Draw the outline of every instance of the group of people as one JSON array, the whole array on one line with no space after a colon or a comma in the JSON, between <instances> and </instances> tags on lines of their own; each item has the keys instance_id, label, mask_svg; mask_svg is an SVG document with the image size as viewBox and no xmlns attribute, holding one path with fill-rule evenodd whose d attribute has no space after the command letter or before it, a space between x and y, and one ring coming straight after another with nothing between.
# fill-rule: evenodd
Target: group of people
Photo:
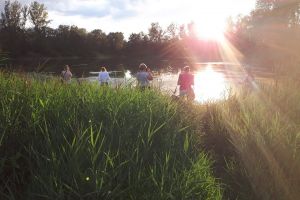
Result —
<instances>
[{"instance_id":1,"label":"group of people","mask_svg":"<svg viewBox=\"0 0 300 200\"><path fill-rule=\"evenodd\" d=\"M98 82L99 80L100 85L108 85L110 79L109 74L106 69L105 67L101 67L98 77ZM70 83L73 75L72 74L70 70L70 69L69 65L65 65L63 71L61 73L61 81L64 83Z\"/></svg>"},{"instance_id":2,"label":"group of people","mask_svg":"<svg viewBox=\"0 0 300 200\"><path fill-rule=\"evenodd\" d=\"M194 100L195 96L194 91L194 75L190 72L190 68L189 66L185 66L182 71L179 75L178 79L177 84L179 87L179 96L181 97L185 97L189 100ZM138 86L142 91L148 88L150 88L150 81L153 80L153 74L151 70L146 64L142 63L139 66L139 70L136 75ZM105 67L101 67L101 69L98 76L98 80L100 85L105 86L109 84L110 78L109 74L106 69ZM61 80L66 83L70 83L71 82L72 74L68 65L66 65L61 73ZM174 92L175 93L177 89L177 86Z\"/></svg>"},{"instance_id":3,"label":"group of people","mask_svg":"<svg viewBox=\"0 0 300 200\"><path fill-rule=\"evenodd\" d=\"M179 87L179 97L184 97L188 100L193 100L195 99L194 86L194 75L190 72L190 68L189 66L185 66L182 71L179 75L178 79L177 84ZM153 80L153 74L150 69L149 67L148 67L143 63L139 65L139 70L136 76L138 82L138 86L139 86L141 90L145 90L146 88L150 88L150 81ZM177 87L176 88L174 92L175 93L176 93Z\"/></svg>"}]
</instances>

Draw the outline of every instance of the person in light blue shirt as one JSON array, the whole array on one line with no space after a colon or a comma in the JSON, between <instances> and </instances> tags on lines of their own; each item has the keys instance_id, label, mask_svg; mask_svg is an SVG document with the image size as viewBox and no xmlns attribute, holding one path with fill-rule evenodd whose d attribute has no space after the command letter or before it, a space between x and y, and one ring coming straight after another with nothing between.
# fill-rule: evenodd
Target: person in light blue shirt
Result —
<instances>
[{"instance_id":1,"label":"person in light blue shirt","mask_svg":"<svg viewBox=\"0 0 300 200\"><path fill-rule=\"evenodd\" d=\"M104 86L102 85L108 85L110 79L109 74L106 69L105 67L101 67L101 70L98 76L98 80L100 84L100 85Z\"/></svg>"},{"instance_id":2,"label":"person in light blue shirt","mask_svg":"<svg viewBox=\"0 0 300 200\"><path fill-rule=\"evenodd\" d=\"M140 87L140 89L144 90L150 86L150 82L148 81L153 80L153 78L150 72L147 70L147 66L143 63L139 65L139 71L136 76L138 83L138 87Z\"/></svg>"}]
</instances>

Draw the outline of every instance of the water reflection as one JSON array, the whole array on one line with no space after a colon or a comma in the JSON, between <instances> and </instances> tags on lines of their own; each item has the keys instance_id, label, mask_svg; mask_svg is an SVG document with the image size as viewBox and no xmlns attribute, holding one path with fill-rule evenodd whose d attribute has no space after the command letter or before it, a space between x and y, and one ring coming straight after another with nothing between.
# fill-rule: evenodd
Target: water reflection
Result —
<instances>
[{"instance_id":1,"label":"water reflection","mask_svg":"<svg viewBox=\"0 0 300 200\"><path fill-rule=\"evenodd\" d=\"M205 68L194 73L195 79L194 83L195 99L196 102L203 103L210 101L216 101L224 99L228 96L229 80L225 77L223 72L218 71L214 70L212 66L208 64ZM176 87L179 74L166 73L159 76L155 77L151 84L154 87L159 87L163 91L169 94L173 94ZM129 85L136 85L136 79L129 70L128 70L117 76L120 71L114 71L110 72L111 77L110 86ZM89 81L97 81L97 77L99 72L90 72L91 76L86 78ZM177 89L177 96L179 91Z\"/></svg>"},{"instance_id":2,"label":"water reflection","mask_svg":"<svg viewBox=\"0 0 300 200\"><path fill-rule=\"evenodd\" d=\"M194 87L195 91L196 101L201 103L209 101L215 101L223 99L227 97L228 96L228 92L229 84L222 73L214 71L210 65L203 70L199 71L195 73L195 85Z\"/></svg>"},{"instance_id":3,"label":"water reflection","mask_svg":"<svg viewBox=\"0 0 300 200\"><path fill-rule=\"evenodd\" d=\"M210 101L215 101L222 100L227 98L229 94L229 90L230 86L229 81L225 76L223 71L215 71L211 65L207 65L205 68L194 73L195 80L194 81L195 101L200 103L204 103ZM162 90L167 92L171 95L176 87L179 74L163 74L160 78L160 82L159 86ZM176 94L178 96L178 89Z\"/></svg>"},{"instance_id":4,"label":"water reflection","mask_svg":"<svg viewBox=\"0 0 300 200\"><path fill-rule=\"evenodd\" d=\"M132 78L131 72L128 70L126 70L125 75L125 79L129 79Z\"/></svg>"}]
</instances>

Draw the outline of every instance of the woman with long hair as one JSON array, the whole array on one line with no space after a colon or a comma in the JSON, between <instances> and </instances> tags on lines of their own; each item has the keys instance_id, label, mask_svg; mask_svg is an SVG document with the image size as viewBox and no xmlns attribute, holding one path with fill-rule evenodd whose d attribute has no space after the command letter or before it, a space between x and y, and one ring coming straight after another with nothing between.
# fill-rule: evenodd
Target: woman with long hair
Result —
<instances>
[{"instance_id":1,"label":"woman with long hair","mask_svg":"<svg viewBox=\"0 0 300 200\"><path fill-rule=\"evenodd\" d=\"M110 78L109 74L106 69L105 67L101 67L100 71L101 70L98 76L98 80L100 84L101 85L105 85L107 86L109 82Z\"/></svg>"}]
</instances>

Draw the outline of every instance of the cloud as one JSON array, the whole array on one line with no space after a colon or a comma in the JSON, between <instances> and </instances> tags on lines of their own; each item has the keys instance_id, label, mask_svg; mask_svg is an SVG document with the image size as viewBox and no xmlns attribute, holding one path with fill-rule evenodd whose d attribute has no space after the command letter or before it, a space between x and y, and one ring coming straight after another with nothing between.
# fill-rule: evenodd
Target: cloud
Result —
<instances>
[{"instance_id":1,"label":"cloud","mask_svg":"<svg viewBox=\"0 0 300 200\"><path fill-rule=\"evenodd\" d=\"M129 17L135 15L134 5L140 2L142 2L145 0L38 0L39 3L43 3L46 7L49 12L58 12L62 13L67 16L78 15L85 17L100 17L111 16L117 19L121 17ZM31 5L29 4L34 1L30 0L17 0L23 5ZM0 5L0 9L3 10L4 6L4 2L5 1L1 0Z\"/></svg>"},{"instance_id":2,"label":"cloud","mask_svg":"<svg viewBox=\"0 0 300 200\"><path fill-rule=\"evenodd\" d=\"M67 0L59 1L59 5L54 6L52 1L48 0L44 0L46 5L49 10L54 11L60 12L67 16L78 15L84 17L106 17L111 16L114 18L118 19L121 17L128 17L135 16L136 13L134 9L134 4L135 4L144 0Z\"/></svg>"}]
</instances>

